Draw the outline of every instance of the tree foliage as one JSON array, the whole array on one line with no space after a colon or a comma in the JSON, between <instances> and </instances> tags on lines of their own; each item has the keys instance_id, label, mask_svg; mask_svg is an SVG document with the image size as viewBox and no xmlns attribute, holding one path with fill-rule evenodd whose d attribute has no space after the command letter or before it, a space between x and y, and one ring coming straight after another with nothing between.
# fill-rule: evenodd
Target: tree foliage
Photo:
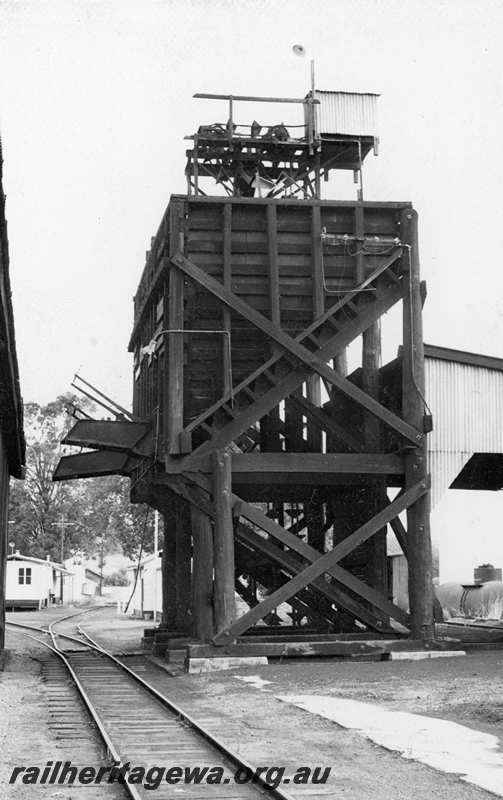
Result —
<instances>
[{"instance_id":1,"label":"tree foliage","mask_svg":"<svg viewBox=\"0 0 503 800\"><path fill-rule=\"evenodd\" d=\"M153 515L145 505L132 505L129 500L129 480L118 476L53 483L52 476L60 457L70 451L59 443L74 422L66 409L76 402L90 413L95 410L90 404L68 393L44 406L29 402L25 406L25 432L27 443L26 477L24 481L12 481L9 514L9 541L24 554L44 558L49 555L52 560L60 561L62 539L65 557L79 553L85 556L95 555L100 549L103 537L105 552L123 551L124 555L136 558L139 552L141 538L144 533L144 550L151 553L153 546Z\"/></svg>"},{"instance_id":2,"label":"tree foliage","mask_svg":"<svg viewBox=\"0 0 503 800\"><path fill-rule=\"evenodd\" d=\"M121 569L113 573L104 577L104 586L128 586L130 583L128 575L126 569Z\"/></svg>"}]
</instances>

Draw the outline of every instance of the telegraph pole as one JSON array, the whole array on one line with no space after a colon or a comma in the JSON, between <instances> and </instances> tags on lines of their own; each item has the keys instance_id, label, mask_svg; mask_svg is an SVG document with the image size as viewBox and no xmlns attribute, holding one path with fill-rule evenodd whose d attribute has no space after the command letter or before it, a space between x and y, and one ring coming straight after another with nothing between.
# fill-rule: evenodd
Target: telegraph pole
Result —
<instances>
[{"instance_id":1,"label":"telegraph pole","mask_svg":"<svg viewBox=\"0 0 503 800\"><path fill-rule=\"evenodd\" d=\"M159 526L159 513L157 509L155 509L154 516L154 588L153 611L154 624L157 618L157 612L158 608L157 595L158 578L157 571L157 560L159 544L158 542Z\"/></svg>"},{"instance_id":2,"label":"telegraph pole","mask_svg":"<svg viewBox=\"0 0 503 800\"><path fill-rule=\"evenodd\" d=\"M59 527L60 531L60 560L61 566L63 569L64 555L64 547L65 527L75 526L73 525L77 524L72 522L64 520L64 515L61 515L59 522L52 523L51 522L52 526ZM60 597L61 605L63 602L63 574L64 573L60 572Z\"/></svg>"}]
</instances>

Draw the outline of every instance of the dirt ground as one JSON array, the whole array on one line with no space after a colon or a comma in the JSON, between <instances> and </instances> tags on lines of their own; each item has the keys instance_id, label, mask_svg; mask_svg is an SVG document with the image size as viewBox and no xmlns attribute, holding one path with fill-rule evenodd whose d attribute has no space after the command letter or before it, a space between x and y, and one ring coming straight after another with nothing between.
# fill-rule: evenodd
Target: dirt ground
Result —
<instances>
[{"instance_id":1,"label":"dirt ground","mask_svg":"<svg viewBox=\"0 0 503 800\"><path fill-rule=\"evenodd\" d=\"M218 735L256 764L332 766L332 773L326 796L353 800L425 800L434 797L440 800L483 800L493 795L459 779L403 758L332 722L278 701L276 694L317 694L349 698L382 705L389 709L419 713L451 720L503 739L503 649L455 658L416 662L285 661L261 667L233 669L229 671L173 677L153 663L148 664L145 672L143 659L130 657L131 666L142 664L142 674L175 702L201 720L218 718ZM27 658L32 642L10 632L7 645L12 650L6 673L0 674L0 713L0 732L3 760L20 759L37 747L41 762L51 757L51 741L44 738L44 720L46 712L37 663ZM143 629L153 624L116 615L113 609L105 609L78 620L91 635L116 651L138 652ZM239 679L248 676L258 676L269 683L258 688ZM15 620L27 617L36 624L35 615L17 614ZM24 800L25 795L9 793L4 797ZM0 782L3 787L6 773L4 769ZM30 737L25 738L27 725Z\"/></svg>"},{"instance_id":2,"label":"dirt ground","mask_svg":"<svg viewBox=\"0 0 503 800\"><path fill-rule=\"evenodd\" d=\"M104 756L103 749L94 731L90 728L88 715L82 706L75 691L75 716L86 734L75 739L75 731L69 736L56 732L51 715L51 692L42 677L42 662L47 656L47 650L36 642L22 635L13 628L7 628L6 645L7 652L4 669L0 674L0 800L30 800L37 797L53 800L106 800L118 800L124 796L117 787L75 787L9 784L9 779L15 766L45 766L48 761L68 760L77 765L98 765L103 763ZM37 626L62 616L66 612L57 607L38 613L25 612L7 615L7 619ZM67 609L70 614L78 609Z\"/></svg>"},{"instance_id":3,"label":"dirt ground","mask_svg":"<svg viewBox=\"0 0 503 800\"><path fill-rule=\"evenodd\" d=\"M392 710L399 710L439 717L483 730L503 738L503 649L469 653L464 657L418 661L355 662L331 659L293 660L273 661L267 666L225 671L211 675L186 677L190 684L197 685L199 681L210 686L230 677L235 672L241 676L256 675L273 683L266 690L275 694L287 692L294 694L326 694L368 702L377 702ZM116 649L127 653L140 652L140 639L145 628L153 627L154 623L116 615L109 609L85 617L81 624L105 646L113 645Z\"/></svg>"}]
</instances>

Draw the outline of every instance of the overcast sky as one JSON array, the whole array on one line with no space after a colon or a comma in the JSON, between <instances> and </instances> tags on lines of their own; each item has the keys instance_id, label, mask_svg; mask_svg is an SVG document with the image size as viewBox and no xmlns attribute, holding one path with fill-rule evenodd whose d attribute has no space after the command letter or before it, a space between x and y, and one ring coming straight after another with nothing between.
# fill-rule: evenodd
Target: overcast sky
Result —
<instances>
[{"instance_id":1,"label":"overcast sky","mask_svg":"<svg viewBox=\"0 0 503 800\"><path fill-rule=\"evenodd\" d=\"M370 158L366 173L366 199L411 200L419 212L422 273L428 284L424 337L428 342L502 356L503 272L500 253L503 164L500 154L503 108L501 56L503 2L462 0L181 0L92 2L84 0L0 2L0 114L17 340L24 399L44 402L67 390L75 370L127 405L131 396L131 362L126 350L132 319L132 300L147 250L171 193L185 192L183 138L200 124L226 118L217 105L191 99L195 91L302 96L309 87L309 58L316 60L316 81L318 88L380 91L381 155ZM503 559L499 520L488 551L480 560ZM296 42L306 47L308 59L296 58L291 49ZM332 197L347 196L345 187L330 186Z\"/></svg>"}]
</instances>

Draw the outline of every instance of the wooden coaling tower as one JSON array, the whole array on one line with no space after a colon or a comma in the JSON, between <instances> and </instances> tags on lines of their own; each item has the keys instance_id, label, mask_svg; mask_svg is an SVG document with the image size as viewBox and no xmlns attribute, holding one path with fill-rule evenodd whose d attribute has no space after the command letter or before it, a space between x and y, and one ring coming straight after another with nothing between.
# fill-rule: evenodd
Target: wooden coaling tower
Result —
<instances>
[{"instance_id":1,"label":"wooden coaling tower","mask_svg":"<svg viewBox=\"0 0 503 800\"><path fill-rule=\"evenodd\" d=\"M426 435L432 422L425 411L422 318L424 288L419 279L417 216L410 203L319 200L319 193L244 197L231 188L230 196L173 195L151 246L135 299L134 326L129 346L134 355L134 415L111 422L80 420L64 441L93 448L93 452L62 458L56 479L118 472L131 477L132 501L148 503L164 515L163 615L157 641L205 643L201 654L275 652L269 645L295 638L310 642L314 652L337 653L337 642L405 636L428 641L434 635ZM380 318L396 305L402 305L401 380L390 387L381 370ZM410 611L397 607L391 599L385 544L388 528L393 531L408 560ZM360 347L361 365L348 373L346 349ZM236 595L244 601L236 612Z\"/></svg>"}]
</instances>

